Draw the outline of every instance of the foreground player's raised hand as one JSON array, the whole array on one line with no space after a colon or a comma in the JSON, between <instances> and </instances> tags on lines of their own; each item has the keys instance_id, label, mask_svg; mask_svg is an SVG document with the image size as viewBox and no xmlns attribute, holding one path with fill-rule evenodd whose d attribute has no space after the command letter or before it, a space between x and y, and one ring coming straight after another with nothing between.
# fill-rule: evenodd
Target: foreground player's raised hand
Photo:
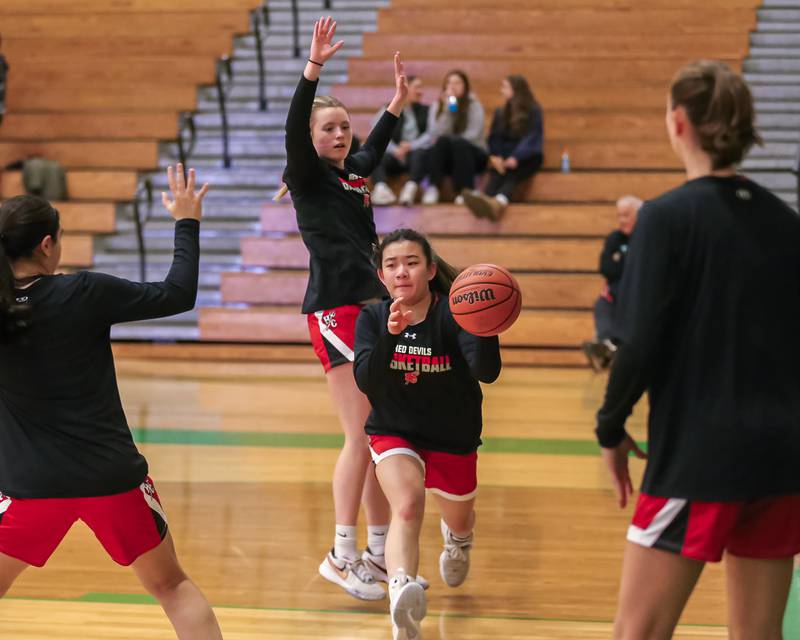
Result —
<instances>
[{"instance_id":1,"label":"foreground player's raised hand","mask_svg":"<svg viewBox=\"0 0 800 640\"><path fill-rule=\"evenodd\" d=\"M310 60L318 63L323 64L335 55L343 45L345 41L341 40L333 44L333 38L335 34L337 23L329 16L315 22L314 30L310 50Z\"/></svg>"},{"instance_id":2,"label":"foreground player's raised hand","mask_svg":"<svg viewBox=\"0 0 800 640\"><path fill-rule=\"evenodd\" d=\"M175 220L188 219L200 220L202 213L202 201L209 188L208 182L204 184L198 192L195 191L196 183L196 174L194 169L189 169L188 178L185 177L183 164L178 163L175 169L170 165L167 170L167 177L172 199L168 196L166 192L162 192L162 203Z\"/></svg>"},{"instance_id":3,"label":"foreground player's raised hand","mask_svg":"<svg viewBox=\"0 0 800 640\"><path fill-rule=\"evenodd\" d=\"M399 117L407 101L409 90L407 77L404 65L399 51L394 53L395 95L386 110Z\"/></svg>"},{"instance_id":4,"label":"foreground player's raised hand","mask_svg":"<svg viewBox=\"0 0 800 640\"><path fill-rule=\"evenodd\" d=\"M628 500L634 491L629 471L629 454L632 450L637 458L646 459L647 455L627 433L625 437L615 448L601 448L602 456L611 475L619 506L624 509Z\"/></svg>"},{"instance_id":5,"label":"foreground player's raised hand","mask_svg":"<svg viewBox=\"0 0 800 640\"><path fill-rule=\"evenodd\" d=\"M387 326L389 333L393 335L398 335L406 329L410 321L412 314L412 310L406 310L403 305L403 298L397 298L391 303L389 310L390 311L388 319Z\"/></svg>"}]
</instances>

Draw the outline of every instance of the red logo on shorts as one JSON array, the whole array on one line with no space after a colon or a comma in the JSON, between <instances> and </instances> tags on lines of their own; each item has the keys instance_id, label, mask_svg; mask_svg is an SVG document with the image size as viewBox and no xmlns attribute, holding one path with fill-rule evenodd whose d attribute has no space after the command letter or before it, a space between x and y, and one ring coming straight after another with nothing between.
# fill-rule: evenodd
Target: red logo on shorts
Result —
<instances>
[{"instance_id":1,"label":"red logo on shorts","mask_svg":"<svg viewBox=\"0 0 800 640\"><path fill-rule=\"evenodd\" d=\"M408 384L416 384L418 381L418 373L416 372L408 372L404 374L405 383Z\"/></svg>"}]
</instances>

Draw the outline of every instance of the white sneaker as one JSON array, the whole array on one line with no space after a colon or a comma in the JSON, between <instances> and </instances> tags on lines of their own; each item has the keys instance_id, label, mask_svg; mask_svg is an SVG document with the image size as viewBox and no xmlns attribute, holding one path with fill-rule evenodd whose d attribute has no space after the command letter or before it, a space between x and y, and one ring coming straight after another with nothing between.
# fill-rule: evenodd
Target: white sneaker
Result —
<instances>
[{"instance_id":1,"label":"white sneaker","mask_svg":"<svg viewBox=\"0 0 800 640\"><path fill-rule=\"evenodd\" d=\"M400 204L406 206L412 206L415 202L418 190L418 184L412 180L408 180L402 188L398 199Z\"/></svg>"},{"instance_id":2,"label":"white sneaker","mask_svg":"<svg viewBox=\"0 0 800 640\"><path fill-rule=\"evenodd\" d=\"M454 204L461 206L465 205L465 200L463 196L462 195L458 195L454 200Z\"/></svg>"},{"instance_id":3,"label":"white sneaker","mask_svg":"<svg viewBox=\"0 0 800 640\"><path fill-rule=\"evenodd\" d=\"M440 573L443 580L449 587L456 587L462 584L468 575L470 564L469 552L473 542L473 534L471 533L466 541L458 541L454 540L451 532L442 519L440 525L444 541L444 549L440 557Z\"/></svg>"},{"instance_id":4,"label":"white sneaker","mask_svg":"<svg viewBox=\"0 0 800 640\"><path fill-rule=\"evenodd\" d=\"M389 186L383 182L377 182L371 192L371 200L374 205L381 206L392 205L396 200L396 196Z\"/></svg>"},{"instance_id":5,"label":"white sneaker","mask_svg":"<svg viewBox=\"0 0 800 640\"><path fill-rule=\"evenodd\" d=\"M319 572L322 577L341 587L352 596L364 600L379 600L387 597L384 589L376 582L371 573L364 565L361 559L351 560L344 558L336 558L331 550L319 567Z\"/></svg>"},{"instance_id":6,"label":"white sneaker","mask_svg":"<svg viewBox=\"0 0 800 640\"><path fill-rule=\"evenodd\" d=\"M393 640L422 640L420 624L427 612L427 604L424 589L416 582L411 580L401 568L389 584L390 609L390 617L392 622Z\"/></svg>"},{"instance_id":7,"label":"white sneaker","mask_svg":"<svg viewBox=\"0 0 800 640\"><path fill-rule=\"evenodd\" d=\"M390 583L386 569L385 556L373 554L367 547L362 554L362 561L365 567L369 570L376 582ZM419 574L416 578L416 582L422 586L426 591L429 587L429 582L421 576Z\"/></svg>"},{"instance_id":8,"label":"white sneaker","mask_svg":"<svg viewBox=\"0 0 800 640\"><path fill-rule=\"evenodd\" d=\"M439 203L439 189L435 186L428 186L425 191L422 198L422 203L426 205L431 205Z\"/></svg>"}]
</instances>

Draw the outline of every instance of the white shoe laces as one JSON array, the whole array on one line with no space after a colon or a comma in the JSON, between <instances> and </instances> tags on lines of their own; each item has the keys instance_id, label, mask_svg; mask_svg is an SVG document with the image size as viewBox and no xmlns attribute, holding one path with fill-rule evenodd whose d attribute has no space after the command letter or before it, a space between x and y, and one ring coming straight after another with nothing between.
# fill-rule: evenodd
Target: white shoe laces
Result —
<instances>
[{"instance_id":1,"label":"white shoe laces","mask_svg":"<svg viewBox=\"0 0 800 640\"><path fill-rule=\"evenodd\" d=\"M445 545L445 551L450 559L464 562L466 560L466 556L464 548L453 543L449 543Z\"/></svg>"},{"instance_id":2,"label":"white shoe laces","mask_svg":"<svg viewBox=\"0 0 800 640\"><path fill-rule=\"evenodd\" d=\"M371 584L375 582L374 577L368 567L364 563L361 558L350 563L350 571L362 582L366 584Z\"/></svg>"}]
</instances>

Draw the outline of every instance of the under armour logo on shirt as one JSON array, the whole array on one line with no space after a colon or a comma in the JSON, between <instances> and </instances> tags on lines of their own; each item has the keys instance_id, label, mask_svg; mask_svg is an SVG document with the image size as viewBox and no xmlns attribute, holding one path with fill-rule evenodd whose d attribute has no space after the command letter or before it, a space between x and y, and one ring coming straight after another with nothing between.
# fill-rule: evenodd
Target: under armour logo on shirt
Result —
<instances>
[{"instance_id":1,"label":"under armour logo on shirt","mask_svg":"<svg viewBox=\"0 0 800 640\"><path fill-rule=\"evenodd\" d=\"M411 334L413 333L406 332L404 335L404 338L415 340L417 334L415 333Z\"/></svg>"}]
</instances>

